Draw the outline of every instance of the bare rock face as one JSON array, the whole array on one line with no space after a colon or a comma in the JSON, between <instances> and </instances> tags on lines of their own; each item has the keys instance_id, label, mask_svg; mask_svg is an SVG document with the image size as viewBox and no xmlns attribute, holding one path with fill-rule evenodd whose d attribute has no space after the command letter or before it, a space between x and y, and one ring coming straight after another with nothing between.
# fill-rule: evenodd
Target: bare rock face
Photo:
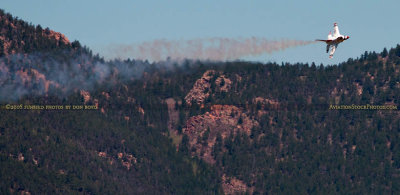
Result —
<instances>
[{"instance_id":1,"label":"bare rock face","mask_svg":"<svg viewBox=\"0 0 400 195\"><path fill-rule=\"evenodd\" d=\"M197 156L210 164L214 164L215 160L212 152L218 136L223 141L232 137L229 135L245 134L250 135L253 127L258 126L258 122L250 117L239 107L232 105L212 105L209 112L203 114L190 117L186 122L182 130L183 134L187 135L189 148L190 152L192 156ZM208 70L203 74L201 78L197 80L188 94L186 95L185 100L186 104L190 106L193 104L204 105L205 100L216 92L229 92L233 83L229 78L219 72L212 70ZM253 188L247 186L246 183L234 177L228 177L224 174L221 179L222 183L222 187L225 194L243 194L248 192L252 193ZM167 102L170 118L169 127L175 122L173 119L178 117L178 113L172 113L175 102L169 99ZM277 104L277 102L263 98L254 99L254 102L260 101L263 103ZM240 81L241 77L237 75L237 80Z\"/></svg>"},{"instance_id":2,"label":"bare rock face","mask_svg":"<svg viewBox=\"0 0 400 195\"><path fill-rule=\"evenodd\" d=\"M17 70L15 74L19 77L17 81L27 86L39 85L41 87L41 91L46 94L47 94L50 86L51 85L58 88L60 86L57 82L50 80L47 79L46 76L37 70L33 68L29 68L31 69L23 69Z\"/></svg>"},{"instance_id":3,"label":"bare rock face","mask_svg":"<svg viewBox=\"0 0 400 195\"><path fill-rule=\"evenodd\" d=\"M203 103L206 98L210 95L210 91L209 91L211 84L211 79L215 72L214 70L207 70L200 79L198 79L195 83L193 87L186 96L185 98L186 104L191 105L192 102L199 104Z\"/></svg>"},{"instance_id":4,"label":"bare rock face","mask_svg":"<svg viewBox=\"0 0 400 195\"><path fill-rule=\"evenodd\" d=\"M222 178L222 187L225 195L226 194L244 194L248 191L251 195L253 191L253 188L248 188L248 186L242 181L233 177L228 177L225 175L223 175Z\"/></svg>"},{"instance_id":5,"label":"bare rock face","mask_svg":"<svg viewBox=\"0 0 400 195\"><path fill-rule=\"evenodd\" d=\"M215 161L211 154L214 145L218 134L221 135L221 139L225 139L231 134L244 133L250 135L252 127L258 125L258 122L250 118L239 108L235 106L231 105L215 105L211 107L211 111L204 114L191 117L186 121L186 125L183 129L182 132L188 136L189 140L189 146L192 151L192 155L197 155L205 161L211 164L215 163Z\"/></svg>"},{"instance_id":6,"label":"bare rock face","mask_svg":"<svg viewBox=\"0 0 400 195\"><path fill-rule=\"evenodd\" d=\"M265 109L266 106L270 106L270 108L277 109L279 108L279 102L277 100L266 98L261 97L257 97L253 99L253 103L261 105L261 109L259 109L257 115L259 116L263 115L267 113Z\"/></svg>"},{"instance_id":7,"label":"bare rock face","mask_svg":"<svg viewBox=\"0 0 400 195\"><path fill-rule=\"evenodd\" d=\"M110 97L109 93L105 92L100 93L107 99L105 100L109 100L110 98Z\"/></svg>"},{"instance_id":8,"label":"bare rock face","mask_svg":"<svg viewBox=\"0 0 400 195\"><path fill-rule=\"evenodd\" d=\"M137 158L132 154L119 152L116 157L112 155L107 155L107 153L105 152L98 152L98 156L103 158L107 159L110 165L112 165L116 162L120 161L121 165L127 169L129 171L133 165L137 164Z\"/></svg>"},{"instance_id":9,"label":"bare rock face","mask_svg":"<svg viewBox=\"0 0 400 195\"><path fill-rule=\"evenodd\" d=\"M360 97L362 95L363 91L363 86L356 82L352 83L354 84L357 90L357 93Z\"/></svg>"},{"instance_id":10,"label":"bare rock face","mask_svg":"<svg viewBox=\"0 0 400 195\"><path fill-rule=\"evenodd\" d=\"M143 108L139 106L138 109L138 113L139 111L142 115L142 117L145 113L144 109Z\"/></svg>"},{"instance_id":11,"label":"bare rock face","mask_svg":"<svg viewBox=\"0 0 400 195\"><path fill-rule=\"evenodd\" d=\"M225 92L228 92L231 87L232 81L228 78L225 77L225 75L223 75L219 76L216 80L215 83L217 87L217 90Z\"/></svg>"},{"instance_id":12,"label":"bare rock face","mask_svg":"<svg viewBox=\"0 0 400 195\"><path fill-rule=\"evenodd\" d=\"M18 156L18 161L24 161L25 158L24 157L22 153L19 153Z\"/></svg>"},{"instance_id":13,"label":"bare rock face","mask_svg":"<svg viewBox=\"0 0 400 195\"><path fill-rule=\"evenodd\" d=\"M207 70L202 76L201 78L196 81L193 87L186 96L185 98L186 104L191 105L193 101L194 102L198 104L203 104L207 98L211 95L212 95L211 85L212 79L215 75L217 72L213 70ZM219 91L228 92L231 87L232 83L232 81L224 75L220 75L215 81L215 91Z\"/></svg>"},{"instance_id":14,"label":"bare rock face","mask_svg":"<svg viewBox=\"0 0 400 195\"><path fill-rule=\"evenodd\" d=\"M103 157L106 158L107 157L107 153L105 152L99 152L98 155L99 157Z\"/></svg>"},{"instance_id":15,"label":"bare rock face","mask_svg":"<svg viewBox=\"0 0 400 195\"><path fill-rule=\"evenodd\" d=\"M44 30L43 34L49 38L49 39L53 39L59 41L57 42L62 42L66 45L71 43L70 42L67 37L63 34L58 32L56 32L52 30Z\"/></svg>"},{"instance_id":16,"label":"bare rock face","mask_svg":"<svg viewBox=\"0 0 400 195\"><path fill-rule=\"evenodd\" d=\"M276 106L280 105L279 104L279 102L277 100L271 99L261 97L257 97L253 99L254 103L268 104Z\"/></svg>"},{"instance_id":17,"label":"bare rock face","mask_svg":"<svg viewBox=\"0 0 400 195\"><path fill-rule=\"evenodd\" d=\"M80 90L80 93L81 95L84 99L84 104L85 104L90 101L91 97L89 92L84 90Z\"/></svg>"}]
</instances>

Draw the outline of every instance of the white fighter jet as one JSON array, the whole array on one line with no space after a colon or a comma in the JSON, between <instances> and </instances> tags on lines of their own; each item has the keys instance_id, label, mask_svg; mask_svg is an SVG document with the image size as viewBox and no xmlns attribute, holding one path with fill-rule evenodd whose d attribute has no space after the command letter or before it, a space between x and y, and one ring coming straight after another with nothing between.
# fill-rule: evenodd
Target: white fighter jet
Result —
<instances>
[{"instance_id":1,"label":"white fighter jet","mask_svg":"<svg viewBox=\"0 0 400 195\"><path fill-rule=\"evenodd\" d=\"M327 44L326 51L328 54L330 47L331 49L330 53L329 58L332 58L335 51L338 46L338 44L350 38L349 36L340 35L339 30L337 23L334 23L334 31L332 36L331 31L329 34L327 40L321 40L319 39L315 41L322 41L326 43Z\"/></svg>"}]
</instances>

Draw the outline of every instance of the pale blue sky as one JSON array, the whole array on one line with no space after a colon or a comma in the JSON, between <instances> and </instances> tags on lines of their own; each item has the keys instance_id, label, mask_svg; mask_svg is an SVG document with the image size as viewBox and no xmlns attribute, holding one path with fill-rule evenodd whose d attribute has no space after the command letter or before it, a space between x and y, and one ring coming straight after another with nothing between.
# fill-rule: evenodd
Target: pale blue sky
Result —
<instances>
[{"instance_id":1,"label":"pale blue sky","mask_svg":"<svg viewBox=\"0 0 400 195\"><path fill-rule=\"evenodd\" d=\"M150 0L143 1L129 0L118 1L92 0L41 0L37 1L27 0L4 0L0 7L11 14L34 24L39 24L64 34L71 40L76 40L107 57L104 48L111 44L122 44L137 43L159 39L169 39L174 40L185 39L219 37L227 37L232 38L258 36L273 40L286 39L313 40L319 38L325 39L332 27L333 22L338 22L341 34L349 35L350 39L340 45L333 59L328 59L323 43L289 49L283 52L279 52L245 59L265 62L270 61L283 62L313 62L327 64L332 64L344 61L350 57L356 58L366 51L374 51L381 52L384 47L393 47L400 42L398 36L400 32L399 17L400 0L344 0L328 1L324 0L302 1L295 1L279 0L274 1L258 0L203 0L199 1L177 0L160 1Z\"/></svg>"}]
</instances>

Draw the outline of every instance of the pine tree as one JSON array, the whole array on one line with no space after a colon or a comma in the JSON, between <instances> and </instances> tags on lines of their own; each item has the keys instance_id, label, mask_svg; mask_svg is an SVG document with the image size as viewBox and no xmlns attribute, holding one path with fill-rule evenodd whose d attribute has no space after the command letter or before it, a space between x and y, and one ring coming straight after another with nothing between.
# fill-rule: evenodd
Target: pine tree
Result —
<instances>
[{"instance_id":1,"label":"pine tree","mask_svg":"<svg viewBox=\"0 0 400 195\"><path fill-rule=\"evenodd\" d=\"M384 58L387 57L388 53L387 49L385 48L387 47L385 47L382 53L381 52L381 56Z\"/></svg>"}]
</instances>

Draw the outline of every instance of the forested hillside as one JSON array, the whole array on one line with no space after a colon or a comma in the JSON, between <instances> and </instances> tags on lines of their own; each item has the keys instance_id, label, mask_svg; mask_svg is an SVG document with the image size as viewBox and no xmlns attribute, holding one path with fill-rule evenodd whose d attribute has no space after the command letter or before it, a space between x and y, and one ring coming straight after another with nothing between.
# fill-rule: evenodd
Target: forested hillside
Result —
<instances>
[{"instance_id":1,"label":"forested hillside","mask_svg":"<svg viewBox=\"0 0 400 195\"><path fill-rule=\"evenodd\" d=\"M395 194L400 191L400 147L399 141L400 117L397 107L400 95L400 46L379 53L367 52L356 59L350 59L338 65L328 66L309 64L287 64L242 62L214 62L187 60L180 62L169 61L152 63L131 59L106 61L75 41L71 44L64 35L29 24L0 11L0 104L0 194L29 192L33 194L50 193L121 194L232 194L236 193L275 194L338 193L365 194L374 193ZM18 109L20 104L33 106L58 105L82 105L81 109ZM339 105L383 106L379 109L331 109ZM94 109L83 109L87 105Z\"/></svg>"}]
</instances>

